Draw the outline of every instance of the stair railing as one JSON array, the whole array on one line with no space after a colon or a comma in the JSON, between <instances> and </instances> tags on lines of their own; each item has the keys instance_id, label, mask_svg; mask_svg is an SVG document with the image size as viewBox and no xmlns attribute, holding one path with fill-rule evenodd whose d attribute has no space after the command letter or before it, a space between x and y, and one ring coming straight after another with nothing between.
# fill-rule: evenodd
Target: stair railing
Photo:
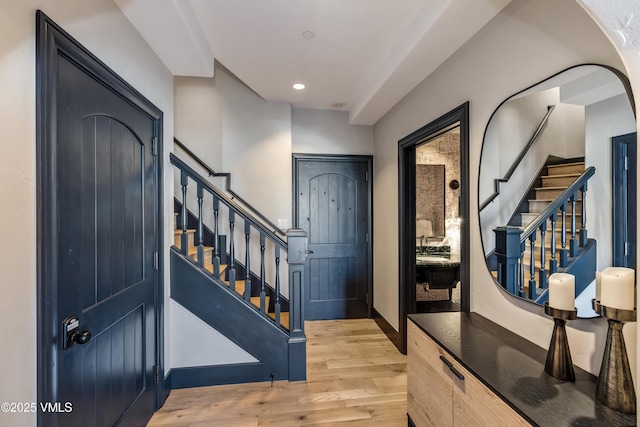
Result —
<instances>
[{"instance_id":1,"label":"stair railing","mask_svg":"<svg viewBox=\"0 0 640 427\"><path fill-rule=\"evenodd\" d=\"M231 173L226 173L216 172L212 169L191 150L180 141L174 137L174 143L208 173L209 177L225 178L225 191L231 195L231 199L237 201L249 211L250 211L253 216L259 218L262 223L267 225L271 228L272 232L284 236L285 232L276 225L240 196L231 189Z\"/></svg>"},{"instance_id":2,"label":"stair railing","mask_svg":"<svg viewBox=\"0 0 640 427\"><path fill-rule=\"evenodd\" d=\"M569 259L578 256L579 248L587 245L588 235L586 225L586 197L588 180L595 174L595 168L590 166L577 179L551 202L525 229L511 226L499 227L494 230L496 237L496 247L495 252L498 265L498 281L509 293L532 300L536 300L540 291L548 289L548 275L557 272L559 267L563 268L568 265ZM536 280L535 245L538 235L540 239L540 267L538 271L538 280ZM525 274L526 270L525 257L527 245L529 249L529 274L528 289L525 293ZM582 200L580 229L578 234L577 227L577 201ZM546 233L551 232L549 253L550 257L547 264ZM559 249L556 236L559 220L561 229ZM570 229L567 231L567 213L570 206ZM569 247L567 249L567 236L570 231Z\"/></svg>"},{"instance_id":3,"label":"stair railing","mask_svg":"<svg viewBox=\"0 0 640 427\"><path fill-rule=\"evenodd\" d=\"M182 196L181 229L181 245L180 252L188 258L189 234L187 230L187 202L189 181L193 181L196 186L198 224L194 241L197 245L197 254L196 265L204 267L204 227L203 223L204 205L203 201L205 192L213 197L212 207L214 220L214 239L212 251L213 277L219 279L221 273L220 256L227 248L220 248L220 205L228 207L229 235L229 258L227 272L229 287L233 292L236 288L235 230L236 216L244 221L245 252L244 257L245 263L244 290L243 299L248 302L251 298L251 256L250 252L251 242L251 231L255 230L259 233L260 261L260 305L258 309L265 317L271 320L267 312L266 295L266 273L268 265L265 260L266 243L270 241L274 247L275 258L273 263L275 279L275 324L281 326L281 291L280 263L281 251L286 252L289 266L289 322L288 333L297 345L304 341L304 326L302 308L302 289L304 269L307 255L306 248L306 232L301 229L288 229L286 242L275 234L271 230L239 204L213 185L209 181L172 153L170 157L171 164L179 170Z\"/></svg>"},{"instance_id":4,"label":"stair railing","mask_svg":"<svg viewBox=\"0 0 640 427\"><path fill-rule=\"evenodd\" d=\"M494 179L494 191L480 206L479 211L484 210L500 193L500 184L504 182L508 182L515 171L529 150L538 139L547 123L549 118L555 107L555 105L548 105L546 114L534 132L527 144L519 154L510 167L503 178Z\"/></svg>"}]
</instances>

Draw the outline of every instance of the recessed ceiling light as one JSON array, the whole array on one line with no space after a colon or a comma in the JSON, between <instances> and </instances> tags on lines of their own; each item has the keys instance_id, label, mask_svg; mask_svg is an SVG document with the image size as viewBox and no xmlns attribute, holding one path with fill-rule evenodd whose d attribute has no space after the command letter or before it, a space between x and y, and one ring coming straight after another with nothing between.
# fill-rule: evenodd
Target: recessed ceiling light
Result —
<instances>
[{"instance_id":1,"label":"recessed ceiling light","mask_svg":"<svg viewBox=\"0 0 640 427\"><path fill-rule=\"evenodd\" d=\"M302 33L302 37L307 40L310 40L314 38L315 36L315 34L311 31L306 31Z\"/></svg>"},{"instance_id":2,"label":"recessed ceiling light","mask_svg":"<svg viewBox=\"0 0 640 427\"><path fill-rule=\"evenodd\" d=\"M341 109L346 107L346 102L333 102L331 105L332 108Z\"/></svg>"},{"instance_id":3,"label":"recessed ceiling light","mask_svg":"<svg viewBox=\"0 0 640 427\"><path fill-rule=\"evenodd\" d=\"M304 84L300 83L295 83L297 84L293 84L293 88L297 90L301 90L305 88L306 86Z\"/></svg>"}]
</instances>

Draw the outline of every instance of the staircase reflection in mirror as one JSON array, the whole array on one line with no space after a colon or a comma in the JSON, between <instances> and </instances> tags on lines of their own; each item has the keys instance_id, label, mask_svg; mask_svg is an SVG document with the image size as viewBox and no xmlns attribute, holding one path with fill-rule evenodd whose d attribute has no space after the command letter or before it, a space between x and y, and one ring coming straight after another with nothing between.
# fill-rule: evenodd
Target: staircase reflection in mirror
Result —
<instances>
[{"instance_id":1,"label":"staircase reflection in mirror","mask_svg":"<svg viewBox=\"0 0 640 427\"><path fill-rule=\"evenodd\" d=\"M625 174L629 168L620 168L612 154L612 138L635 132L636 122L629 82L623 74L613 68L597 65L579 65L559 73L508 98L498 106L486 127L481 156L478 190L479 216L484 252L488 268L500 287L514 296L538 304L548 301L548 276L558 271L576 275L576 303L579 317L597 317L591 306L591 299L595 297L595 272L621 263L614 255L614 248L621 245L635 253L635 233L614 233L614 229L635 230L635 205L618 214L614 228L613 203L631 191L613 191L614 182L635 187L635 156L627 156L626 162L632 162L633 179L613 180L614 172Z\"/></svg>"}]
</instances>

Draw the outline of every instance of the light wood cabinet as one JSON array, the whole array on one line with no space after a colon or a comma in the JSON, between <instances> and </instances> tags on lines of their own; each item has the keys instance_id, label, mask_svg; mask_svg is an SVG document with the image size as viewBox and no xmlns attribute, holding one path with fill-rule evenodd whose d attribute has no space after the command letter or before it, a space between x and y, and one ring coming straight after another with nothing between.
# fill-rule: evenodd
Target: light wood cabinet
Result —
<instances>
[{"instance_id":1,"label":"light wood cabinet","mask_svg":"<svg viewBox=\"0 0 640 427\"><path fill-rule=\"evenodd\" d=\"M441 347L412 322L408 320L408 413L416 427L445 426L483 427L488 426L529 426L530 424L457 362Z\"/></svg>"},{"instance_id":2,"label":"light wood cabinet","mask_svg":"<svg viewBox=\"0 0 640 427\"><path fill-rule=\"evenodd\" d=\"M407 370L408 386L407 402L409 414L417 426L445 426L452 425L453 419L453 387L451 373L439 357L444 354L443 349L417 328L413 322L409 321L408 326L407 344L408 364Z\"/></svg>"}]
</instances>

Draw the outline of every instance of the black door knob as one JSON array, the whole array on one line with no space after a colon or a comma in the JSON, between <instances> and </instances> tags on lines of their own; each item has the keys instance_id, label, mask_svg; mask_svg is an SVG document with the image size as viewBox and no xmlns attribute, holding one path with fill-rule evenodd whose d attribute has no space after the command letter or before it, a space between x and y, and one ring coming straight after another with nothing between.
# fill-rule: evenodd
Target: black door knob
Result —
<instances>
[{"instance_id":1,"label":"black door knob","mask_svg":"<svg viewBox=\"0 0 640 427\"><path fill-rule=\"evenodd\" d=\"M91 332L87 331L72 331L67 337L67 348L71 347L74 343L83 344L88 343L91 338Z\"/></svg>"},{"instance_id":2,"label":"black door knob","mask_svg":"<svg viewBox=\"0 0 640 427\"><path fill-rule=\"evenodd\" d=\"M88 343L91 338L91 332L87 330L83 330L85 331L80 331L72 333L70 339L74 342L82 345Z\"/></svg>"}]
</instances>

